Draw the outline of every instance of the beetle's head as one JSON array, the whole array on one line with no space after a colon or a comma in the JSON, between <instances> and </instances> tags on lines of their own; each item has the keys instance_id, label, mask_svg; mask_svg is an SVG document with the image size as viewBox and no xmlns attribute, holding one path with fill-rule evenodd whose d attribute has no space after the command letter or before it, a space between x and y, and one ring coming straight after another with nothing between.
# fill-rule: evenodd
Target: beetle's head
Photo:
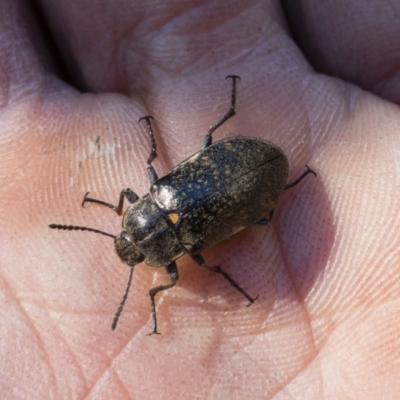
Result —
<instances>
[{"instance_id":1,"label":"beetle's head","mask_svg":"<svg viewBox=\"0 0 400 400\"><path fill-rule=\"evenodd\" d=\"M121 260L125 263L130 266L134 266L139 263L143 261L145 257L138 247L130 239L125 230L115 237L114 242L116 251Z\"/></svg>"}]
</instances>

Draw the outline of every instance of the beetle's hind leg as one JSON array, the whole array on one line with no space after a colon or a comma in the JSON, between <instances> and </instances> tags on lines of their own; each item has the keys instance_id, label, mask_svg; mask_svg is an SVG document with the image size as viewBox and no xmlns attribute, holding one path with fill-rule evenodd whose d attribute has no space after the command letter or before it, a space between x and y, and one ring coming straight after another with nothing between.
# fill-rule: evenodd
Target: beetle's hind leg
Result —
<instances>
[{"instance_id":1,"label":"beetle's hind leg","mask_svg":"<svg viewBox=\"0 0 400 400\"><path fill-rule=\"evenodd\" d=\"M252 304L258 297L254 298L250 296L247 292L242 289L238 283L227 273L218 266L207 266L203 258L200 254L191 254L191 257L195 260L197 264L206 269L220 274L234 287L244 296L248 299L250 303L249 302L248 306Z\"/></svg>"},{"instance_id":2,"label":"beetle's hind leg","mask_svg":"<svg viewBox=\"0 0 400 400\"><path fill-rule=\"evenodd\" d=\"M309 174L311 173L315 176L317 176L317 174L310 168L306 165L306 169L300 177L290 184L285 185L284 190L286 190L295 186L304 178Z\"/></svg>"},{"instance_id":3,"label":"beetle's hind leg","mask_svg":"<svg viewBox=\"0 0 400 400\"><path fill-rule=\"evenodd\" d=\"M100 204L110 208L116 212L119 216L122 215L122 214L123 205L125 197L127 199L129 203L133 203L140 198L139 197L139 196L130 189L128 188L121 191L118 206L115 206L107 202L105 202L100 200L87 197L89 193L89 192L86 193L83 199L82 203L82 207L88 202Z\"/></svg>"},{"instance_id":4,"label":"beetle's hind leg","mask_svg":"<svg viewBox=\"0 0 400 400\"><path fill-rule=\"evenodd\" d=\"M153 130L151 122L151 118L152 120L154 118L150 116L145 116L141 118L140 117L139 122L145 120L147 127L148 134L150 138L151 144L151 152L147 162L148 166L147 168L150 181L151 185L152 184L158 179L158 176L152 164L153 160L157 157L156 146L156 144Z\"/></svg>"},{"instance_id":5,"label":"beetle's hind leg","mask_svg":"<svg viewBox=\"0 0 400 400\"><path fill-rule=\"evenodd\" d=\"M179 278L179 275L176 263L174 260L173 262L169 264L165 267L167 271L169 277L171 281L171 283L163 285L160 285L149 290L149 294L151 302L151 309L153 324L153 330L147 335L160 334L157 329L157 317L155 301L155 297L159 292L170 288L174 286Z\"/></svg>"},{"instance_id":6,"label":"beetle's hind leg","mask_svg":"<svg viewBox=\"0 0 400 400\"><path fill-rule=\"evenodd\" d=\"M232 78L232 85L231 104L229 109L225 115L214 125L211 127L204 139L202 147L203 149L211 145L212 143L212 136L213 132L217 129L230 118L235 115L236 95L236 82L238 78L240 81L240 77L236 75L229 75L224 79L231 78Z\"/></svg>"}]
</instances>

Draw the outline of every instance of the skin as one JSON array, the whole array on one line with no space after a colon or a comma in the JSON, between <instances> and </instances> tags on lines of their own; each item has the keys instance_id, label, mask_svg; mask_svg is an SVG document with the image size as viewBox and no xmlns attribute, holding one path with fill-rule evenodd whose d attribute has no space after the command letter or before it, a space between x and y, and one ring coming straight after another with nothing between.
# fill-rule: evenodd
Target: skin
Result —
<instances>
[{"instance_id":1,"label":"skin","mask_svg":"<svg viewBox=\"0 0 400 400\"><path fill-rule=\"evenodd\" d=\"M0 390L3 398L94 398L303 399L395 399L400 391L399 224L400 85L397 72L400 59L399 2L349 1L243 2L139 2L38 0L36 12L23 1L3 2L0 14L1 109L0 130L1 295ZM181 277L176 287L157 297L160 336L146 337L151 328L148 288L167 281L165 270L138 265L135 269L132 288L116 332L109 328L124 291L129 270L114 254L112 239L91 233L51 231L48 223L85 225L118 235L121 219L110 210L95 205L79 206L85 192L116 205L120 190L128 186L141 196L149 190L145 164L151 147L144 127L136 122L144 115L153 114L159 156L153 164L160 175L199 149L209 127L228 109L230 83L223 78L229 74L239 74L237 114L214 134L214 141L236 134L266 138L282 147L291 163L290 182L309 164L317 173L283 195L270 227L254 227L203 254L208 264L221 266L258 300L248 309L246 300L222 278L200 268L187 256L177 262Z\"/></svg>"}]
</instances>

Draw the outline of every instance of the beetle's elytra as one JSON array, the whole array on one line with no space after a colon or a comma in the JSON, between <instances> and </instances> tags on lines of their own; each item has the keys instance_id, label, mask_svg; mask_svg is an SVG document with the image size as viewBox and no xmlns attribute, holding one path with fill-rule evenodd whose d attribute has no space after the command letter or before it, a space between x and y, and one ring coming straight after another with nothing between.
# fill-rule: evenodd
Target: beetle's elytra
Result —
<instances>
[{"instance_id":1,"label":"beetle's elytra","mask_svg":"<svg viewBox=\"0 0 400 400\"><path fill-rule=\"evenodd\" d=\"M97 203L112 209L121 216L125 197L130 204L123 217L123 231L116 236L88 227L54 224L49 225L52 229L75 230L85 230L103 234L114 238L116 252L122 261L131 267L127 288L113 321L112 329L115 329L129 292L134 266L143 261L153 267L165 267L170 279L170 283L152 288L149 292L151 304L153 328L150 334L158 334L155 300L156 294L175 285L179 277L176 262L178 258L187 253L202 267L220 274L253 304L256 299L247 294L233 278L219 267L208 266L201 255L201 252L221 242L242 230L256 224L267 225L272 218L274 209L283 191L296 185L309 173L316 175L309 167L294 183L287 184L289 166L287 158L281 149L273 143L261 139L246 137L232 137L212 144L212 133L235 114L236 90L236 82L239 77L231 74L232 84L231 104L228 111L209 131L205 137L202 149L178 165L159 179L152 163L156 155L156 145L150 116L140 118L146 122L152 149L147 163L148 172L151 185L149 193L141 198L130 189L126 189L121 192L118 206L85 196L82 203L82 207L87 202Z\"/></svg>"}]
</instances>

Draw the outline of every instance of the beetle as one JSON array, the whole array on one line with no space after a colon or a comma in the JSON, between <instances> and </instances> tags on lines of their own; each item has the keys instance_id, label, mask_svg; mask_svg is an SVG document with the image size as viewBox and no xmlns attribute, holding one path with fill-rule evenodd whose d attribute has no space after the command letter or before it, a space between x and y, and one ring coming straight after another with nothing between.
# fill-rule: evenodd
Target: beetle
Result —
<instances>
[{"instance_id":1,"label":"beetle","mask_svg":"<svg viewBox=\"0 0 400 400\"><path fill-rule=\"evenodd\" d=\"M232 81L231 103L228 111L216 124L211 127L204 139L202 149L172 169L169 173L159 178L151 162L157 157L155 139L151 122L152 116L146 116L140 119L145 121L151 144L151 151L147 163L148 176L151 184L149 192L141 198L129 188L121 191L118 206L100 200L88 197L89 192L83 197L82 208L87 203L95 203L111 208L121 217L125 198L130 204L123 215L122 225L123 231L117 236L96 229L80 226L53 224L48 225L52 229L89 231L113 237L117 254L122 261L131 267L127 287L112 324L112 329L115 329L130 289L134 266L144 261L148 266L165 267L170 280L168 284L159 285L149 290L153 328L149 335L158 334L155 296L160 292L175 286L179 277L176 260L185 254L189 254L199 266L220 274L252 304L257 299L251 296L226 272L218 266L208 266L200 253L255 224L266 225L271 221L275 207L283 191L295 186L309 173L316 175L307 165L305 172L291 184L287 184L289 166L287 158L282 150L276 145L263 139L239 136L227 138L212 144L212 134L224 123L235 114L236 96L236 83L240 76L229 75Z\"/></svg>"}]
</instances>

